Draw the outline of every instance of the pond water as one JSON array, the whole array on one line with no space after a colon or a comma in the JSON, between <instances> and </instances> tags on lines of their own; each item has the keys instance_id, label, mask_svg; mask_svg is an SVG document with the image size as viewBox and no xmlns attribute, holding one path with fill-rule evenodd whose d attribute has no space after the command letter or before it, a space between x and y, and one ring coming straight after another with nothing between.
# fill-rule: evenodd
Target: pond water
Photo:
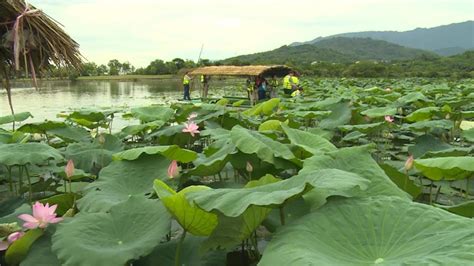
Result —
<instances>
[{"instance_id":1,"label":"pond water","mask_svg":"<svg viewBox=\"0 0 474 266\"><path fill-rule=\"evenodd\" d=\"M57 117L58 113L68 112L79 109L118 107L127 110L131 107L142 106L153 104L168 104L182 99L183 94L179 79L154 79L152 80L126 81L53 81L42 81L39 90L34 89L30 82L14 82L12 92L13 105L16 113L25 112L31 112L34 117L23 122L40 122L46 120L63 120ZM243 96L244 80L234 79L210 81L209 97L218 98L224 95L235 96ZM11 115L5 89L0 88L0 116ZM200 98L200 84L196 84L196 89L191 89L191 98ZM117 126L123 126L132 123L119 119ZM236 91L235 87L242 87Z\"/></svg>"}]
</instances>

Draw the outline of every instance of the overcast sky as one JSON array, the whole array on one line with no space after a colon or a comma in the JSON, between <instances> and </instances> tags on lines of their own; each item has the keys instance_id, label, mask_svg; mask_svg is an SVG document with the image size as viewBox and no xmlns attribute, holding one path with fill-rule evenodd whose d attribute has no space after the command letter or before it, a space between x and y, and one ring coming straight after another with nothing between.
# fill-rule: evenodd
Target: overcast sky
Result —
<instances>
[{"instance_id":1,"label":"overcast sky","mask_svg":"<svg viewBox=\"0 0 474 266\"><path fill-rule=\"evenodd\" d=\"M170 1L154 0L28 0L64 25L66 31L80 44L83 55L89 60L100 64L112 59L130 62L137 67L145 66L154 59L170 60L177 57L197 61L202 43L204 47L202 57L214 60L244 54L270 50L295 41L307 41L317 37L346 32L374 30L390 30L403 31L421 27L431 27L469 20L474 20L474 0L292 0L288 1L272 0L174 0Z\"/></svg>"}]
</instances>

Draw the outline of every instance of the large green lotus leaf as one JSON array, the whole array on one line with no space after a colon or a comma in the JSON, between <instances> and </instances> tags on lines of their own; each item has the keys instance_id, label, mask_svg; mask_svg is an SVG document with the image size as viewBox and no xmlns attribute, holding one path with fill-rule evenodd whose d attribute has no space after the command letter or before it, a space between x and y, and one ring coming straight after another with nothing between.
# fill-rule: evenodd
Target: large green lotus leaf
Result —
<instances>
[{"instance_id":1,"label":"large green lotus leaf","mask_svg":"<svg viewBox=\"0 0 474 266\"><path fill-rule=\"evenodd\" d=\"M137 160L131 161L114 161L100 172L99 179L90 184L85 188L84 197L77 201L80 211L94 212L107 211L110 207L126 200L132 195L144 197L153 191L152 185L154 179L159 178L164 179L168 178L167 170L171 161L160 155L146 155Z\"/></svg>"},{"instance_id":2,"label":"large green lotus leaf","mask_svg":"<svg viewBox=\"0 0 474 266\"><path fill-rule=\"evenodd\" d=\"M466 217L470 218L474 218L474 200L470 200L457 205L450 206L434 205L436 206L446 210L452 213Z\"/></svg>"},{"instance_id":3,"label":"large green lotus leaf","mask_svg":"<svg viewBox=\"0 0 474 266\"><path fill-rule=\"evenodd\" d=\"M356 174L334 169L326 169L306 172L282 181L255 187L242 188L238 189L216 189L200 192L190 193L187 197L205 210L210 211L216 210L229 217L236 217L242 214L251 206L271 207L282 204L288 199L299 196L312 189L321 192L328 196L334 195L347 196L352 196L367 188L368 181Z\"/></svg>"},{"instance_id":4,"label":"large green lotus leaf","mask_svg":"<svg viewBox=\"0 0 474 266\"><path fill-rule=\"evenodd\" d=\"M185 194L200 191L207 191L211 188L204 186L193 186L187 187L177 193L168 186L162 181L158 179L154 181L154 186L155 191L165 206L185 231L197 236L209 236L217 225L217 216L214 214L203 210L186 199Z\"/></svg>"},{"instance_id":5,"label":"large green lotus leaf","mask_svg":"<svg viewBox=\"0 0 474 266\"><path fill-rule=\"evenodd\" d=\"M409 178L409 176L400 172L394 167L390 165L386 164L381 164L380 166L384 171L397 186L405 191L409 194L415 199L420 195L422 191L422 187L416 185L414 181Z\"/></svg>"},{"instance_id":6,"label":"large green lotus leaf","mask_svg":"<svg viewBox=\"0 0 474 266\"><path fill-rule=\"evenodd\" d=\"M99 143L97 139L92 143L74 143L67 146L65 153L65 157L74 161L75 167L83 170L87 172L92 172L96 168L100 169L108 165L112 160L112 155L123 150L123 145L121 141L116 137L112 135L105 135L105 140L104 144Z\"/></svg>"},{"instance_id":7,"label":"large green lotus leaf","mask_svg":"<svg viewBox=\"0 0 474 266\"><path fill-rule=\"evenodd\" d=\"M329 151L333 151L337 149L331 142L324 138L320 136L313 134L309 132L291 128L283 124L282 123L282 128L287 135L291 143L300 147L309 152L313 154L323 153Z\"/></svg>"},{"instance_id":8,"label":"large green lotus leaf","mask_svg":"<svg viewBox=\"0 0 474 266\"><path fill-rule=\"evenodd\" d=\"M418 159L414 161L414 166L425 176L430 179L435 180L442 180L440 179L452 180L463 179L472 175L474 171L474 157L465 156L461 157L446 157L423 159Z\"/></svg>"},{"instance_id":9,"label":"large green lotus leaf","mask_svg":"<svg viewBox=\"0 0 474 266\"><path fill-rule=\"evenodd\" d=\"M427 131L435 129L444 129L448 130L452 128L453 128L454 124L453 121L447 120L430 120L428 121L421 121L410 124L403 124L403 128L415 131Z\"/></svg>"},{"instance_id":10,"label":"large green lotus leaf","mask_svg":"<svg viewBox=\"0 0 474 266\"><path fill-rule=\"evenodd\" d=\"M408 201L395 197L374 197L363 199L348 199L330 202L316 212L307 215L285 227L275 236L266 248L259 265L314 265L317 261L317 265L470 265L474 259L474 220L454 215L442 210L426 205Z\"/></svg>"},{"instance_id":11,"label":"large green lotus leaf","mask_svg":"<svg viewBox=\"0 0 474 266\"><path fill-rule=\"evenodd\" d=\"M438 107L426 107L417 110L405 117L408 121L413 122L417 121L430 120L437 111L438 113L441 109Z\"/></svg>"},{"instance_id":12,"label":"large green lotus leaf","mask_svg":"<svg viewBox=\"0 0 474 266\"><path fill-rule=\"evenodd\" d=\"M416 158L422 157L424 155L429 152L434 152L452 149L454 147L444 142L440 139L429 134L428 134L417 137L414 141L415 143L416 144L408 147L408 152L414 156Z\"/></svg>"},{"instance_id":13,"label":"large green lotus leaf","mask_svg":"<svg viewBox=\"0 0 474 266\"><path fill-rule=\"evenodd\" d=\"M371 181L367 190L362 192L359 196L376 196L381 195L398 196L404 198L410 197L403 191L397 187L373 159L370 153L371 146L359 146L355 147L343 148L336 151L330 152L323 155L316 155L305 160L301 173L314 171L316 169L338 169L357 174L362 177Z\"/></svg>"},{"instance_id":14,"label":"large green lotus leaf","mask_svg":"<svg viewBox=\"0 0 474 266\"><path fill-rule=\"evenodd\" d=\"M38 165L47 164L49 160L62 161L63 159L62 155L55 149L45 144L37 143L16 143L12 144L0 144L0 164L9 165L7 166L16 165L20 165L33 164Z\"/></svg>"},{"instance_id":15,"label":"large green lotus leaf","mask_svg":"<svg viewBox=\"0 0 474 266\"><path fill-rule=\"evenodd\" d=\"M31 113L29 112L23 112L21 113L16 113L15 115L11 115L5 116L0 117L0 125L11 123L14 121L17 122L21 122L31 117L33 117Z\"/></svg>"},{"instance_id":16,"label":"large green lotus leaf","mask_svg":"<svg viewBox=\"0 0 474 266\"><path fill-rule=\"evenodd\" d=\"M162 120L160 121L166 122L172 118L174 114L174 110L168 107L162 106L145 106L147 107L142 107L132 108L131 111L132 116L136 118L145 123L150 122L157 120Z\"/></svg>"},{"instance_id":17,"label":"large green lotus leaf","mask_svg":"<svg viewBox=\"0 0 474 266\"><path fill-rule=\"evenodd\" d=\"M348 102L341 102L328 107L328 108L331 112L331 114L325 119L320 122L319 127L323 128L324 129L332 129L337 128L337 127L348 123L350 120L352 116L352 112Z\"/></svg>"},{"instance_id":18,"label":"large green lotus leaf","mask_svg":"<svg viewBox=\"0 0 474 266\"><path fill-rule=\"evenodd\" d=\"M209 156L203 154L199 154L200 156L192 163L196 166L188 172L190 175L207 176L216 174L220 172L225 166L229 160L229 155L236 153L236 149L235 145L226 141L225 145Z\"/></svg>"},{"instance_id":19,"label":"large green lotus leaf","mask_svg":"<svg viewBox=\"0 0 474 266\"><path fill-rule=\"evenodd\" d=\"M206 250L218 248L225 249L231 248L239 244L244 240L250 237L251 235L257 228L272 210L272 208L255 206L250 206L243 214L237 217L229 217L219 214L218 217L218 225L209 237L203 244L203 249ZM245 188L252 188L281 181L271 175L266 175L258 180L252 181L246 184Z\"/></svg>"},{"instance_id":20,"label":"large green lotus leaf","mask_svg":"<svg viewBox=\"0 0 474 266\"><path fill-rule=\"evenodd\" d=\"M187 163L196 160L197 156L196 152L187 149L183 149L176 145L169 146L150 146L131 149L118 153L114 154L113 157L114 160L135 160L139 158L143 154L153 155L156 154L160 154L166 157L171 160L176 160L180 162Z\"/></svg>"},{"instance_id":21,"label":"large green lotus leaf","mask_svg":"<svg viewBox=\"0 0 474 266\"><path fill-rule=\"evenodd\" d=\"M106 266L125 265L131 260L149 254L170 230L170 216L160 201L147 199L140 197L130 197L128 200L112 207L108 213L81 213L59 225L52 239L52 248L62 263L66 265L99 265Z\"/></svg>"},{"instance_id":22,"label":"large green lotus leaf","mask_svg":"<svg viewBox=\"0 0 474 266\"><path fill-rule=\"evenodd\" d=\"M231 137L232 141L238 149L244 153L251 154L256 154L262 160L274 164L275 162L275 157L283 158L289 160L295 159L295 156L287 146L283 144L265 136L257 132L246 129L240 126L235 126L231 131Z\"/></svg>"},{"instance_id":23,"label":"large green lotus leaf","mask_svg":"<svg viewBox=\"0 0 474 266\"><path fill-rule=\"evenodd\" d=\"M387 115L393 116L394 115L397 113L397 108L395 107L378 107L369 109L366 110L361 112L361 114L367 116L371 118L383 117Z\"/></svg>"},{"instance_id":24,"label":"large green lotus leaf","mask_svg":"<svg viewBox=\"0 0 474 266\"><path fill-rule=\"evenodd\" d=\"M467 141L470 142L474 142L474 128L466 130L465 129L462 133L462 137Z\"/></svg>"},{"instance_id":25,"label":"large green lotus leaf","mask_svg":"<svg viewBox=\"0 0 474 266\"><path fill-rule=\"evenodd\" d=\"M226 253L228 252L222 250L203 253L201 249L202 243L207 239L204 237L198 237L191 235L187 235L181 246L180 265L187 266L213 266L226 265ZM148 255L133 263L136 266L150 266L163 265L168 266L175 265L175 253L179 240L176 239L159 245Z\"/></svg>"},{"instance_id":26,"label":"large green lotus leaf","mask_svg":"<svg viewBox=\"0 0 474 266\"><path fill-rule=\"evenodd\" d=\"M200 135L203 136L208 136L212 139L215 140L219 140L223 139L226 140L230 138L230 132L232 131L222 128L218 127L218 128L207 129L200 132ZM208 128L210 127L205 127Z\"/></svg>"}]
</instances>

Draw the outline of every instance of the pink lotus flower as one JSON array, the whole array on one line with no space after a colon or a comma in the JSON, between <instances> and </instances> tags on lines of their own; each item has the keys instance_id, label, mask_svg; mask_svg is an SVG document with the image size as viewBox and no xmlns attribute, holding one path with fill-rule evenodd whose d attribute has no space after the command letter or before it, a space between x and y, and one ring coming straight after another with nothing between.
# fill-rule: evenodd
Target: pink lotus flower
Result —
<instances>
[{"instance_id":1,"label":"pink lotus flower","mask_svg":"<svg viewBox=\"0 0 474 266\"><path fill-rule=\"evenodd\" d=\"M12 233L7 237L7 241L0 241L0 251L5 250L15 241L21 238L25 233L20 231L21 232L16 232Z\"/></svg>"},{"instance_id":2,"label":"pink lotus flower","mask_svg":"<svg viewBox=\"0 0 474 266\"><path fill-rule=\"evenodd\" d=\"M393 123L394 122L394 118L391 116L387 115L384 117L386 122Z\"/></svg>"},{"instance_id":3,"label":"pink lotus flower","mask_svg":"<svg viewBox=\"0 0 474 266\"><path fill-rule=\"evenodd\" d=\"M405 163L405 166L404 167L406 171L408 171L413 168L414 159L413 155L410 155L407 159Z\"/></svg>"},{"instance_id":4,"label":"pink lotus flower","mask_svg":"<svg viewBox=\"0 0 474 266\"><path fill-rule=\"evenodd\" d=\"M176 177L179 173L178 165L176 160L173 160L170 164L168 168L168 176L169 178L173 178Z\"/></svg>"},{"instance_id":5,"label":"pink lotus flower","mask_svg":"<svg viewBox=\"0 0 474 266\"><path fill-rule=\"evenodd\" d=\"M190 114L187 118L188 121L190 121L196 118L198 115L198 114L194 112Z\"/></svg>"},{"instance_id":6,"label":"pink lotus flower","mask_svg":"<svg viewBox=\"0 0 474 266\"><path fill-rule=\"evenodd\" d=\"M194 137L196 133L200 133L199 128L199 127L195 122L191 121L187 123L184 123L185 127L182 131L183 132L188 132L190 133L192 137Z\"/></svg>"},{"instance_id":7,"label":"pink lotus flower","mask_svg":"<svg viewBox=\"0 0 474 266\"><path fill-rule=\"evenodd\" d=\"M65 172L67 177L69 178L73 176L74 174L74 168L75 170L74 164L72 160L68 160L68 162L65 168Z\"/></svg>"},{"instance_id":8,"label":"pink lotus flower","mask_svg":"<svg viewBox=\"0 0 474 266\"><path fill-rule=\"evenodd\" d=\"M26 222L22 225L26 228L31 229L42 228L46 228L49 223L57 223L63 220L63 218L57 217L55 212L58 204L52 205L51 208L47 202L45 206L41 202L37 202L32 206L33 215L26 214L22 214L17 217Z\"/></svg>"}]
</instances>

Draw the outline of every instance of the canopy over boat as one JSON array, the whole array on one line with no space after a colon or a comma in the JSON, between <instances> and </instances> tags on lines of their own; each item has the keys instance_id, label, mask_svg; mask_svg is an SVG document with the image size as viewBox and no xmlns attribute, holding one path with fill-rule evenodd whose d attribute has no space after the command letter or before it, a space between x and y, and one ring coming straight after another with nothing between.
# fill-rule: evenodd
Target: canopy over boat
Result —
<instances>
[{"instance_id":1,"label":"canopy over boat","mask_svg":"<svg viewBox=\"0 0 474 266\"><path fill-rule=\"evenodd\" d=\"M260 75L264 76L269 77L273 76L282 77L288 74L292 69L286 66L282 65L253 65L251 66L212 66L202 67L192 70L188 74L193 76L197 75L218 76L239 76L243 77L248 76L256 76Z\"/></svg>"}]
</instances>

